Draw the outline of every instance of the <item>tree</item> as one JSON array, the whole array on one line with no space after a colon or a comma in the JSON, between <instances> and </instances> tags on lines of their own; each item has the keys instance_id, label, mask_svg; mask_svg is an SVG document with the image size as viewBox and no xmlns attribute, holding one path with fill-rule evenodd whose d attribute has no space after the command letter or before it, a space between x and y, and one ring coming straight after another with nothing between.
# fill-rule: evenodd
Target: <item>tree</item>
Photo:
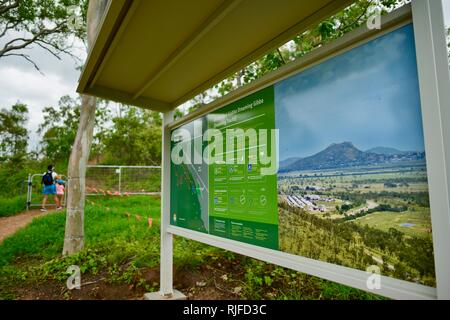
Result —
<instances>
[{"instance_id":1,"label":"tree","mask_svg":"<svg viewBox=\"0 0 450 320\"><path fill-rule=\"evenodd\" d=\"M83 39L85 22L79 21L73 9L77 7L83 12L86 10L87 0L57 0L53 1L31 0L0 0L0 39L3 47L0 46L0 58L15 56L23 58L32 64L40 72L38 64L26 53L26 50L35 47L39 47L51 54L59 60L62 54L68 54L72 56L71 44L67 42L70 34Z\"/></svg>"},{"instance_id":2,"label":"tree","mask_svg":"<svg viewBox=\"0 0 450 320\"><path fill-rule=\"evenodd\" d=\"M27 153L28 139L28 131L25 127L26 123L28 120L28 109L26 105L18 102L12 106L11 110L2 109L0 112L0 161L2 162L8 160L17 165L19 163L23 160Z\"/></svg>"},{"instance_id":3,"label":"tree","mask_svg":"<svg viewBox=\"0 0 450 320\"><path fill-rule=\"evenodd\" d=\"M38 133L43 135L41 146L41 154L44 154L48 159L52 159L52 162L58 162L68 158L70 154L73 142L75 137L78 124L79 114L79 106L77 107L74 100L69 96L64 96L59 101L59 108L49 107L43 108L44 122L39 125Z\"/></svg>"},{"instance_id":4,"label":"tree","mask_svg":"<svg viewBox=\"0 0 450 320\"><path fill-rule=\"evenodd\" d=\"M67 95L60 98L58 108L50 107L43 108L44 122L38 127L38 133L43 135L43 140L41 146L41 153L54 162L65 162L70 156L74 140L77 133L78 124L80 116L80 99L75 99ZM91 156L95 156L99 154L103 151L103 140L105 128L105 124L109 116L109 112L106 103L101 103L96 109L94 138L93 139Z\"/></svg>"},{"instance_id":5,"label":"tree","mask_svg":"<svg viewBox=\"0 0 450 320\"><path fill-rule=\"evenodd\" d=\"M68 174L69 177L67 189L67 207L65 235L63 251L63 255L76 253L84 247L84 215L85 193L85 181L86 167L88 160L93 137L96 109L96 98L91 96L83 95L81 99L80 117L77 132L69 161ZM100 24L100 20L106 7L107 0L90 0L87 12L87 39L88 47L93 45L95 38L97 29Z\"/></svg>"},{"instance_id":6,"label":"tree","mask_svg":"<svg viewBox=\"0 0 450 320\"><path fill-rule=\"evenodd\" d=\"M127 109L122 112L120 116L113 119L113 125L111 129L105 133L105 149L106 157L103 162L114 164L139 165L156 165L160 164L161 154L161 130L162 120L159 113L128 106Z\"/></svg>"},{"instance_id":7,"label":"tree","mask_svg":"<svg viewBox=\"0 0 450 320\"><path fill-rule=\"evenodd\" d=\"M211 99L210 95L208 91L206 91L199 94L192 99L190 100L191 106L188 108L187 113L189 113L193 112L203 106ZM225 82L229 80L227 79L223 81ZM220 91L222 89L219 89L219 93Z\"/></svg>"}]
</instances>

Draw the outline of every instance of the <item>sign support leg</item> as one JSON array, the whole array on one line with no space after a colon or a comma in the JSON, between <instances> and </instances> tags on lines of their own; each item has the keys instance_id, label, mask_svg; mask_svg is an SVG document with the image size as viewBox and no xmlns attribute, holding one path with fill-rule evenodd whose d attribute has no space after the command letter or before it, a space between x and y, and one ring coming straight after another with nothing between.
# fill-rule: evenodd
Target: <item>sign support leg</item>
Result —
<instances>
[{"instance_id":1,"label":"sign support leg","mask_svg":"<svg viewBox=\"0 0 450 320\"><path fill-rule=\"evenodd\" d=\"M173 234L166 231L170 224L170 146L171 140L170 131L167 127L174 119L174 111L170 111L163 113L162 138L161 195L161 240L160 263L160 291L158 292L145 294L144 298L148 300L163 300L186 299L186 297L179 291L173 289Z\"/></svg>"}]
</instances>

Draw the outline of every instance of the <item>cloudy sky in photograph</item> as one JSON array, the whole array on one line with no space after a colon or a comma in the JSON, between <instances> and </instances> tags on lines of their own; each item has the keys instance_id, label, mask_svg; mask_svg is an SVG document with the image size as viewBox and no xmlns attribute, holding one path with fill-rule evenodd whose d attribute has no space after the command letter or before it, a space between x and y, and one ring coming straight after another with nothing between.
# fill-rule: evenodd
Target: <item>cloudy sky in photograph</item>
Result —
<instances>
[{"instance_id":1,"label":"cloudy sky in photograph","mask_svg":"<svg viewBox=\"0 0 450 320\"><path fill-rule=\"evenodd\" d=\"M77 65L81 64L70 57L66 56L59 60L55 58L40 48L34 48L26 51L39 66L43 74L38 73L31 64L24 60L17 57L8 57L0 59L0 108L9 108L18 101L27 104L30 112L28 127L30 131L31 143L34 147L39 139L36 133L37 127L43 120L42 109L47 106L57 106L59 98L68 94L76 98L75 91L79 77L80 71L76 69ZM78 42L73 45L78 48L76 52L80 59L84 60L85 56L83 44ZM450 25L450 0L443 0L445 8L447 25Z\"/></svg>"},{"instance_id":2,"label":"cloudy sky in photograph","mask_svg":"<svg viewBox=\"0 0 450 320\"><path fill-rule=\"evenodd\" d=\"M305 157L321 151L333 143L351 142L362 151L379 146L395 148L404 151L424 151L423 135L413 30L413 26L409 25L306 70L275 85L275 107L277 127L280 131L280 159L284 160L290 157Z\"/></svg>"}]
</instances>

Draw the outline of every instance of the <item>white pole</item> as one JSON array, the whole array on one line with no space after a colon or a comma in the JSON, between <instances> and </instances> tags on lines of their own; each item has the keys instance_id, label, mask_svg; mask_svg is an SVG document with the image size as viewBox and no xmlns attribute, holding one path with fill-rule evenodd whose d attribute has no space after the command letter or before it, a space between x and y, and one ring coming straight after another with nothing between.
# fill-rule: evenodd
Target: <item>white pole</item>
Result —
<instances>
[{"instance_id":1,"label":"white pole","mask_svg":"<svg viewBox=\"0 0 450 320\"><path fill-rule=\"evenodd\" d=\"M32 187L31 174L28 175L27 190L27 201L26 206L27 210L29 210L31 203L31 189Z\"/></svg>"},{"instance_id":2,"label":"white pole","mask_svg":"<svg viewBox=\"0 0 450 320\"><path fill-rule=\"evenodd\" d=\"M171 162L170 157L170 141L171 143L170 131L167 127L173 120L174 111L171 111L163 113L162 140L162 154L161 189L161 243L160 266L160 294L163 296L173 296L173 235L166 230L170 225L170 166Z\"/></svg>"},{"instance_id":3,"label":"white pole","mask_svg":"<svg viewBox=\"0 0 450 320\"><path fill-rule=\"evenodd\" d=\"M450 77L447 53L446 35L444 23L442 2L438 0L413 0L412 6L417 55L417 60L422 108L424 132L427 157L428 177L430 192L430 201L435 262L437 294L438 299L450 299L450 252L449 248L450 242L450 186L449 182L450 166ZM432 168L442 168L442 170L436 170Z\"/></svg>"},{"instance_id":4,"label":"white pole","mask_svg":"<svg viewBox=\"0 0 450 320\"><path fill-rule=\"evenodd\" d=\"M121 176L122 168L123 167L119 166L119 185L118 190L119 188L119 193L121 193Z\"/></svg>"}]
</instances>

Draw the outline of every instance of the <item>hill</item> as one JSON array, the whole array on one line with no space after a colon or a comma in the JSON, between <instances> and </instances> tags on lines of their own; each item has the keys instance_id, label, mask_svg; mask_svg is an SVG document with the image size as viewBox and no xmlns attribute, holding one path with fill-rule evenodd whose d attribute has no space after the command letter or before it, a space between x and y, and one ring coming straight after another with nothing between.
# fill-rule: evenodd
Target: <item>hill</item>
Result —
<instances>
[{"instance_id":1,"label":"hill","mask_svg":"<svg viewBox=\"0 0 450 320\"><path fill-rule=\"evenodd\" d=\"M406 153L408 152L398 150L398 149L388 147L384 147L378 146L380 147L375 147L365 151L366 152L389 155L402 154Z\"/></svg>"},{"instance_id":2,"label":"hill","mask_svg":"<svg viewBox=\"0 0 450 320\"><path fill-rule=\"evenodd\" d=\"M426 157L424 152L403 152L400 154L381 154L373 152L362 151L355 147L352 142L345 142L341 143L334 143L323 150L311 156L303 158L283 166L286 161L280 163L280 172L296 171L303 170L314 170L327 169L342 168L358 166L376 165L385 163L416 160L422 160Z\"/></svg>"},{"instance_id":3,"label":"hill","mask_svg":"<svg viewBox=\"0 0 450 320\"><path fill-rule=\"evenodd\" d=\"M279 203L279 228L280 250L289 253L358 269L363 270L377 261L372 257L381 256L387 264L380 265L383 275L389 276L408 281L413 281L428 285L434 286L434 273L433 248L431 238L410 237L394 229L384 231L371 227L350 223L337 222L320 218L313 214L308 213L299 208L292 208L283 203ZM388 268L388 264L393 264L393 269Z\"/></svg>"},{"instance_id":4,"label":"hill","mask_svg":"<svg viewBox=\"0 0 450 320\"><path fill-rule=\"evenodd\" d=\"M302 158L299 157L291 157L293 158L288 158L279 162L281 163L279 164L281 168L286 167L296 162Z\"/></svg>"}]
</instances>

